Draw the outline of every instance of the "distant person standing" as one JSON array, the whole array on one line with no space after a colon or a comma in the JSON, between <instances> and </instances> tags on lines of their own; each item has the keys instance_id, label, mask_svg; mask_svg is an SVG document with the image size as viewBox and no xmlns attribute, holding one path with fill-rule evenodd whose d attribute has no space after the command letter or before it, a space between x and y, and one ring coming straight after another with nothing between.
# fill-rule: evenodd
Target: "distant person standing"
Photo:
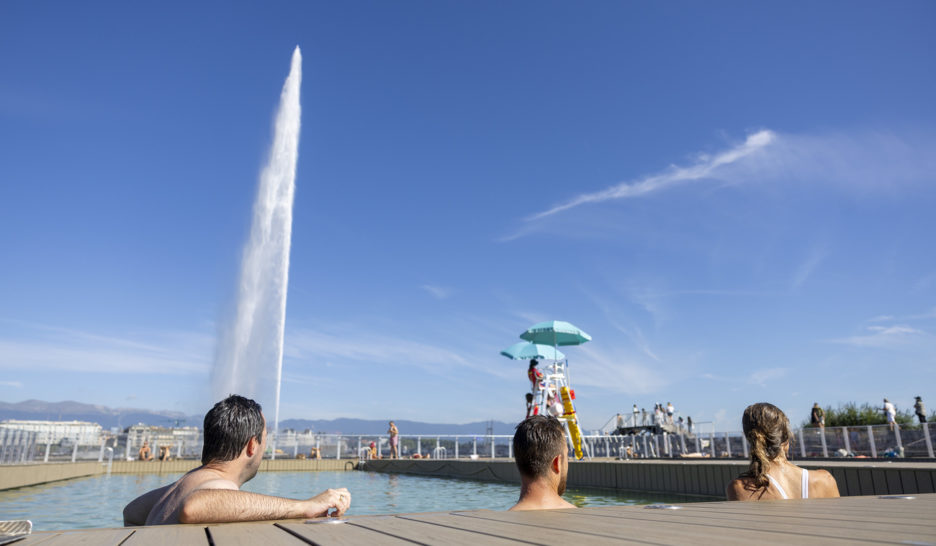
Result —
<instances>
[{"instance_id":1,"label":"distant person standing","mask_svg":"<svg viewBox=\"0 0 936 546\"><path fill-rule=\"evenodd\" d=\"M693 422L691 416L687 416L687 430L689 434L693 434Z\"/></svg>"},{"instance_id":2,"label":"distant person standing","mask_svg":"<svg viewBox=\"0 0 936 546\"><path fill-rule=\"evenodd\" d=\"M887 398L883 398L884 402L883 411L888 424L891 431L895 430L896 420L896 408Z\"/></svg>"},{"instance_id":3,"label":"distant person standing","mask_svg":"<svg viewBox=\"0 0 936 546\"><path fill-rule=\"evenodd\" d=\"M528 377L532 384L532 392L536 392L542 386L541 383L544 376L542 372L537 369L538 361L535 359L531 359L528 369Z\"/></svg>"},{"instance_id":4,"label":"distant person standing","mask_svg":"<svg viewBox=\"0 0 936 546\"><path fill-rule=\"evenodd\" d=\"M388 433L390 436L389 443L390 441L390 459L399 459L399 454L398 447L399 433L398 429L393 421L389 421L389 426Z\"/></svg>"},{"instance_id":5,"label":"distant person standing","mask_svg":"<svg viewBox=\"0 0 936 546\"><path fill-rule=\"evenodd\" d=\"M811 425L815 427L824 428L825 421L824 410L818 405L817 401L811 409Z\"/></svg>"},{"instance_id":6,"label":"distant person standing","mask_svg":"<svg viewBox=\"0 0 936 546\"><path fill-rule=\"evenodd\" d=\"M641 408L641 425L646 427L647 423L647 412L645 408Z\"/></svg>"},{"instance_id":7,"label":"distant person standing","mask_svg":"<svg viewBox=\"0 0 936 546\"><path fill-rule=\"evenodd\" d=\"M914 406L915 412L919 420L920 424L926 423L926 416L925 407L920 396L916 396Z\"/></svg>"},{"instance_id":8,"label":"distant person standing","mask_svg":"<svg viewBox=\"0 0 936 546\"><path fill-rule=\"evenodd\" d=\"M638 408L637 403L633 404L632 412L633 416L633 426L637 426L638 422L639 409Z\"/></svg>"},{"instance_id":9,"label":"distant person standing","mask_svg":"<svg viewBox=\"0 0 936 546\"><path fill-rule=\"evenodd\" d=\"M666 408L667 419L669 423L669 424L673 424L674 410L675 412L674 407L671 402L668 402Z\"/></svg>"},{"instance_id":10,"label":"distant person standing","mask_svg":"<svg viewBox=\"0 0 936 546\"><path fill-rule=\"evenodd\" d=\"M620 429L624 427L625 423L622 414L618 413L616 415L616 428Z\"/></svg>"}]
</instances>

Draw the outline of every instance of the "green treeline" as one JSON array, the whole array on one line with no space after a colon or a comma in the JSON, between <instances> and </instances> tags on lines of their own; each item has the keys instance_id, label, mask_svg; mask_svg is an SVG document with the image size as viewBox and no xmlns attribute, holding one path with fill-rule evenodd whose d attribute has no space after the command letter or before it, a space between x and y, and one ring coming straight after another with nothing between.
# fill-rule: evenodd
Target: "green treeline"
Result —
<instances>
[{"instance_id":1,"label":"green treeline","mask_svg":"<svg viewBox=\"0 0 936 546\"><path fill-rule=\"evenodd\" d=\"M854 402L849 402L837 408L828 407L824 408L825 414L825 426L829 427L850 426L879 425L887 424L886 418L883 409L883 404L873 406L869 403L858 404ZM896 420L902 429L918 424L913 408L905 409L897 408ZM930 422L936 419L936 412L931 412L926 421ZM801 425L807 427L811 426L809 418Z\"/></svg>"}]
</instances>

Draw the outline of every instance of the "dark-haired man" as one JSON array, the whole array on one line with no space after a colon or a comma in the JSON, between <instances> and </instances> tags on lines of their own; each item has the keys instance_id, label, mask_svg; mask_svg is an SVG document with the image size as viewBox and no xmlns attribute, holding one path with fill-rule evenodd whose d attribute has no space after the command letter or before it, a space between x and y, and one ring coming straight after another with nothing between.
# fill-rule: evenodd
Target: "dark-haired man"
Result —
<instances>
[{"instance_id":1,"label":"dark-haired man","mask_svg":"<svg viewBox=\"0 0 936 546\"><path fill-rule=\"evenodd\" d=\"M521 476L521 492L519 500L510 510L529 510L571 508L576 507L560 497L565 492L568 467L568 447L563 425L557 418L540 415L535 415L523 421L517 426L513 441L513 450L516 464Z\"/></svg>"},{"instance_id":2,"label":"dark-haired man","mask_svg":"<svg viewBox=\"0 0 936 546\"><path fill-rule=\"evenodd\" d=\"M201 466L189 472L174 483L149 492L130 502L123 511L125 525L152 525L182 523L210 523L320 517L334 509L337 515L344 513L350 505L350 495L346 489L329 489L315 497L305 500L297 500L240 491L240 487L256 475L266 448L266 424L259 404L242 396L232 395L218 403L206 414L204 422L204 442Z\"/></svg>"}]
</instances>

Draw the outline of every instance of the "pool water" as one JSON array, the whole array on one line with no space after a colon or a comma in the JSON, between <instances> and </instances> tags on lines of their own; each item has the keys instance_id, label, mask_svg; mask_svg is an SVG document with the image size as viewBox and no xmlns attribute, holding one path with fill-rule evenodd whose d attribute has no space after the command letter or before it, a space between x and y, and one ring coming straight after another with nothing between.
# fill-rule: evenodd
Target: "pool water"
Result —
<instances>
[{"instance_id":1,"label":"pool water","mask_svg":"<svg viewBox=\"0 0 936 546\"><path fill-rule=\"evenodd\" d=\"M362 515L480 509L505 510L517 501L519 490L517 485L441 478L354 471L348 472L262 472L242 488L247 491L293 498L309 498L328 488L347 487L352 495L352 503L347 515ZM0 520L31 519L36 531L88 528L119 527L123 525L122 509L130 500L143 493L177 479L178 475L155 475L116 474L91 477L0 492ZM645 504L656 502L686 502L681 498L594 490L568 489L563 498L578 506Z\"/></svg>"}]
</instances>

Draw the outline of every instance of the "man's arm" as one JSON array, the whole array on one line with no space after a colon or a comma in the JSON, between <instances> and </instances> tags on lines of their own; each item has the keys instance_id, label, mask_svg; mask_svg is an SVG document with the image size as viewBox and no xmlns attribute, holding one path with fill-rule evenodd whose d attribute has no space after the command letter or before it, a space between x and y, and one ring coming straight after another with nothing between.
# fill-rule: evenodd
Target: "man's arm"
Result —
<instances>
[{"instance_id":1,"label":"man's arm","mask_svg":"<svg viewBox=\"0 0 936 546\"><path fill-rule=\"evenodd\" d=\"M329 489L315 497L305 500L297 500L227 489L201 489L193 492L185 498L178 512L178 523L214 523L244 521L257 521L283 519L320 517L327 515L329 510L335 509L340 516L347 510L350 504L350 495L346 488Z\"/></svg>"},{"instance_id":2,"label":"man's arm","mask_svg":"<svg viewBox=\"0 0 936 546\"><path fill-rule=\"evenodd\" d=\"M124 526L140 526L145 525L148 516L153 507L165 493L168 488L174 484L172 484L153 490L138 497L129 503L123 510Z\"/></svg>"}]
</instances>

